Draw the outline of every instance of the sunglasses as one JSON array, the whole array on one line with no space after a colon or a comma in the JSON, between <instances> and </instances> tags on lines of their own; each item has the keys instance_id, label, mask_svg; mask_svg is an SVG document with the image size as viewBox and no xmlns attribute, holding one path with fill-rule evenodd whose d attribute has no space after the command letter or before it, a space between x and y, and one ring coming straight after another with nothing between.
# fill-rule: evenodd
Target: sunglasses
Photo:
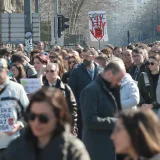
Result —
<instances>
[{"instance_id":1,"label":"sunglasses","mask_svg":"<svg viewBox=\"0 0 160 160\"><path fill-rule=\"evenodd\" d=\"M49 56L50 60L51 59L57 58L57 56Z\"/></svg>"},{"instance_id":2,"label":"sunglasses","mask_svg":"<svg viewBox=\"0 0 160 160\"><path fill-rule=\"evenodd\" d=\"M49 116L45 115L46 114L41 114L29 113L28 115L28 119L29 121L33 121L37 118L39 119L37 120L41 123L48 123L50 119Z\"/></svg>"},{"instance_id":3,"label":"sunglasses","mask_svg":"<svg viewBox=\"0 0 160 160\"><path fill-rule=\"evenodd\" d=\"M71 64L74 63L75 65L76 61L70 61L67 63Z\"/></svg>"},{"instance_id":4,"label":"sunglasses","mask_svg":"<svg viewBox=\"0 0 160 160\"><path fill-rule=\"evenodd\" d=\"M56 71L52 70L47 70L44 72L48 73L51 72L49 73L54 73Z\"/></svg>"},{"instance_id":5,"label":"sunglasses","mask_svg":"<svg viewBox=\"0 0 160 160\"><path fill-rule=\"evenodd\" d=\"M153 65L152 66L156 64L153 62L147 62L148 67L149 65Z\"/></svg>"}]
</instances>

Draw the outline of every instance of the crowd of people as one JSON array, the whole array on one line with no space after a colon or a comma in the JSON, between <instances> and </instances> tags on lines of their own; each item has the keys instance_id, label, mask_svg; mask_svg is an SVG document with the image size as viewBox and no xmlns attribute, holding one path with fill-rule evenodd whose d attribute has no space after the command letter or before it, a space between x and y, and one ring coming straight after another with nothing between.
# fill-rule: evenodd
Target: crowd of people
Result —
<instances>
[{"instance_id":1,"label":"crowd of people","mask_svg":"<svg viewBox=\"0 0 160 160\"><path fill-rule=\"evenodd\" d=\"M12 132L0 131L0 152L1 160L37 159L68 160L160 160L160 126L159 122L160 114L160 42L158 41L152 44L146 44L138 43L135 45L129 45L125 47L114 47L108 43L102 50L95 49L94 47L88 46L84 48L77 44L74 49L57 46L55 46L49 51L45 51L43 42L39 42L34 50L29 53L25 52L23 44L19 44L15 50L10 50L6 48L0 49L0 107L12 107L14 116ZM34 78L40 78L42 89L32 94L27 94L21 84L21 79L31 79ZM4 125L1 121L0 125Z\"/></svg>"}]
</instances>

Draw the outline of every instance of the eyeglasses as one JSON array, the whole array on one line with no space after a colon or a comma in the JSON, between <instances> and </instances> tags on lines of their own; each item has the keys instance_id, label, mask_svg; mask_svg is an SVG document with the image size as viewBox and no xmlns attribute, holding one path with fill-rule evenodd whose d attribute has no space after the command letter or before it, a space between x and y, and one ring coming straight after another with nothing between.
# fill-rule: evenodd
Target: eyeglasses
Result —
<instances>
[{"instance_id":1,"label":"eyeglasses","mask_svg":"<svg viewBox=\"0 0 160 160\"><path fill-rule=\"evenodd\" d=\"M152 66L156 64L153 62L147 62L148 67L150 64Z\"/></svg>"},{"instance_id":2,"label":"eyeglasses","mask_svg":"<svg viewBox=\"0 0 160 160\"><path fill-rule=\"evenodd\" d=\"M50 60L51 59L57 58L57 56L49 56Z\"/></svg>"},{"instance_id":3,"label":"eyeglasses","mask_svg":"<svg viewBox=\"0 0 160 160\"><path fill-rule=\"evenodd\" d=\"M51 72L49 73L54 73L56 71L52 70L47 70L44 72L48 73Z\"/></svg>"},{"instance_id":4,"label":"eyeglasses","mask_svg":"<svg viewBox=\"0 0 160 160\"><path fill-rule=\"evenodd\" d=\"M84 57L82 58L88 58L94 56L92 55L83 55L85 54L81 55Z\"/></svg>"},{"instance_id":5,"label":"eyeglasses","mask_svg":"<svg viewBox=\"0 0 160 160\"><path fill-rule=\"evenodd\" d=\"M39 119L37 120L41 123L48 123L50 119L48 115L42 114L29 113L28 116L28 120L33 121L37 118Z\"/></svg>"},{"instance_id":6,"label":"eyeglasses","mask_svg":"<svg viewBox=\"0 0 160 160\"><path fill-rule=\"evenodd\" d=\"M73 63L74 64L77 62L75 61L70 61L67 63L72 64Z\"/></svg>"},{"instance_id":7,"label":"eyeglasses","mask_svg":"<svg viewBox=\"0 0 160 160\"><path fill-rule=\"evenodd\" d=\"M17 69L11 69L12 72L17 71Z\"/></svg>"}]
</instances>

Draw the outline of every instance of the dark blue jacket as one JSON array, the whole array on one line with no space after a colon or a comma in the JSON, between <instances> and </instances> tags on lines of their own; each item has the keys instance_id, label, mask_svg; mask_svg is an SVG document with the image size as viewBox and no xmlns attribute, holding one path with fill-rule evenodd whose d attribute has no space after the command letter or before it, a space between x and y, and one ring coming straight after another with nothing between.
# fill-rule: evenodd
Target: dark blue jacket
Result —
<instances>
[{"instance_id":1,"label":"dark blue jacket","mask_svg":"<svg viewBox=\"0 0 160 160\"><path fill-rule=\"evenodd\" d=\"M73 70L70 75L69 81L69 85L71 88L75 96L78 106L80 105L80 94L83 89L89 84L92 82L91 76L89 74L84 64L82 62L77 68L73 69ZM95 80L96 76L101 72L104 70L96 63L94 63L95 67L94 78L93 80Z\"/></svg>"}]
</instances>

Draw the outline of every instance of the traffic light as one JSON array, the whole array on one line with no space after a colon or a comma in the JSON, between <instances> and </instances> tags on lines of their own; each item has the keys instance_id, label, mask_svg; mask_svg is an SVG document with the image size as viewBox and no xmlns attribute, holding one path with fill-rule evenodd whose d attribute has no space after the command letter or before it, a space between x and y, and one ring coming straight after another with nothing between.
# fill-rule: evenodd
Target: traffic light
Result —
<instances>
[{"instance_id":1,"label":"traffic light","mask_svg":"<svg viewBox=\"0 0 160 160\"><path fill-rule=\"evenodd\" d=\"M69 24L66 24L66 22L69 22L69 18L67 18L62 15L58 15L58 37L60 38L62 34L61 32L68 28L69 28Z\"/></svg>"},{"instance_id":2,"label":"traffic light","mask_svg":"<svg viewBox=\"0 0 160 160\"><path fill-rule=\"evenodd\" d=\"M62 34L61 32L62 32L63 27L63 23L62 16L60 15L58 15L58 38L60 38Z\"/></svg>"},{"instance_id":3,"label":"traffic light","mask_svg":"<svg viewBox=\"0 0 160 160\"><path fill-rule=\"evenodd\" d=\"M69 28L69 24L66 24L66 22L69 22L69 18L65 17L62 15L62 19L63 27L63 32L64 30Z\"/></svg>"}]
</instances>

